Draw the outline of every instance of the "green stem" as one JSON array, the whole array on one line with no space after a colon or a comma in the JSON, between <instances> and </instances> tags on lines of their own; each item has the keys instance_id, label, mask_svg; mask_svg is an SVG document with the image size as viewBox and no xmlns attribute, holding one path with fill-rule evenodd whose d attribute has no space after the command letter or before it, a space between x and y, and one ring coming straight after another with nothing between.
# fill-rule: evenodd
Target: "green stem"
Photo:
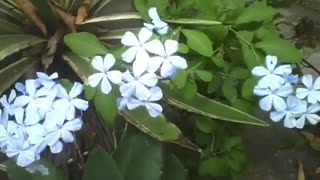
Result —
<instances>
[{"instance_id":1,"label":"green stem","mask_svg":"<svg viewBox=\"0 0 320 180\"><path fill-rule=\"evenodd\" d=\"M257 60L258 62L259 60L259 58L255 50L254 49L254 48L251 43L242 36L236 31L231 27L229 27L229 30L232 32L241 40L246 44L248 45L250 49L253 53L255 57Z\"/></svg>"}]
</instances>

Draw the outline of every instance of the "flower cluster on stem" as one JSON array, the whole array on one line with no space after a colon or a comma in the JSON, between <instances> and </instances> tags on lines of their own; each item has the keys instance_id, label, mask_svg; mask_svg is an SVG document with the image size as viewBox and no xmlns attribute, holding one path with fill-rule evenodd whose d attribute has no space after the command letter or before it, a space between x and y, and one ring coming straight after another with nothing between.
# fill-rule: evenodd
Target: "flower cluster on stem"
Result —
<instances>
[{"instance_id":1,"label":"flower cluster on stem","mask_svg":"<svg viewBox=\"0 0 320 180\"><path fill-rule=\"evenodd\" d=\"M278 60L276 56L267 55L265 59L265 63L266 67L262 66L257 66L252 69L252 74L260 78L253 91L255 95L262 97L259 102L260 108L265 111L270 111L270 119L275 122L278 122L284 119L284 126L288 128L303 128L306 122L313 125L320 121L320 116L317 114L320 110L320 76L313 82L313 76L309 74L303 75L300 82L298 76L292 74L292 65L281 65L277 67Z\"/></svg>"},{"instance_id":2,"label":"flower cluster on stem","mask_svg":"<svg viewBox=\"0 0 320 180\"><path fill-rule=\"evenodd\" d=\"M11 158L15 158L17 165L24 167L29 171L33 171L46 168L36 164L39 159L41 153L48 145L52 153L60 153L63 148L63 143L70 143L74 141L74 137L72 133L81 129L83 123L79 114L80 111L85 111L88 107L88 102L78 97L82 94L83 86L76 81L69 92L59 83L57 82L58 74L54 73L49 76L41 72L37 72L37 79L27 79L24 84L19 82L15 86L16 88L11 90L9 97L3 95L0 100L2 107L0 110L0 145L1 151ZM49 173L41 171L45 174Z\"/></svg>"},{"instance_id":3,"label":"flower cluster on stem","mask_svg":"<svg viewBox=\"0 0 320 180\"><path fill-rule=\"evenodd\" d=\"M117 70L111 70L115 63L115 58L112 54L108 54L103 57L99 56L95 56L92 61L92 65L98 72L91 75L88 79L90 87L96 87L100 84L102 92L106 94L110 93L112 86L110 82L119 86L119 90L122 97L117 99L118 109L122 110L126 108L130 110L143 106L147 109L150 116L155 117L159 116L162 112L162 107L156 102L162 99L163 95L161 89L157 85L158 81L162 79L172 77L178 69L187 69L187 63L184 58L175 54L178 49L178 41L167 38L164 42L160 41L162 36L168 33L169 28L168 24L161 20L155 7L149 9L149 15L152 20L152 24L144 23L144 27L141 28L137 36L132 32L128 31L123 36L120 43L129 48L120 56L125 63L132 65L132 69L121 72ZM151 38L155 36L157 38Z\"/></svg>"}]
</instances>

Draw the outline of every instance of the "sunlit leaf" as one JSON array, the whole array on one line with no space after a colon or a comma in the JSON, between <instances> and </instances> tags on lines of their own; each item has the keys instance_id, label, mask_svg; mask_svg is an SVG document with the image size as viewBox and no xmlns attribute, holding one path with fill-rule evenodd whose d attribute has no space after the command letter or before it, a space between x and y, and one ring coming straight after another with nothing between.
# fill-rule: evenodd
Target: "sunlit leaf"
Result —
<instances>
[{"instance_id":1,"label":"sunlit leaf","mask_svg":"<svg viewBox=\"0 0 320 180\"><path fill-rule=\"evenodd\" d=\"M80 56L82 56L91 58L95 56L96 55L100 55L98 54L105 55L108 51L108 50L99 40L96 36L87 32L81 32L79 33L71 33L69 34L64 37L64 41L71 50Z\"/></svg>"},{"instance_id":2,"label":"sunlit leaf","mask_svg":"<svg viewBox=\"0 0 320 180\"><path fill-rule=\"evenodd\" d=\"M105 22L121 20L139 19L141 19L141 17L138 13L132 12L128 12L126 13L120 13L109 15L108 15L97 17L84 21L82 24L96 23Z\"/></svg>"}]
</instances>

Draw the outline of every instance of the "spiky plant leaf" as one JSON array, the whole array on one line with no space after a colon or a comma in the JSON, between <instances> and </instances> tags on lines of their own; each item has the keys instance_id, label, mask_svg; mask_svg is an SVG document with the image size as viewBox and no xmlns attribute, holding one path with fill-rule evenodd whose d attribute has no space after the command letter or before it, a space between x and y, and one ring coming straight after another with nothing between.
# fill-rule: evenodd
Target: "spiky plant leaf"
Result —
<instances>
[{"instance_id":1,"label":"spiky plant leaf","mask_svg":"<svg viewBox=\"0 0 320 180\"><path fill-rule=\"evenodd\" d=\"M97 23L112 21L123 20L140 19L141 19L141 15L140 17L139 13L133 12L129 12L125 13L116 13L111 15L107 15L93 18L83 22L82 24Z\"/></svg>"},{"instance_id":2,"label":"spiky plant leaf","mask_svg":"<svg viewBox=\"0 0 320 180\"><path fill-rule=\"evenodd\" d=\"M19 26L4 19L0 19L0 34L23 34L23 29Z\"/></svg>"}]
</instances>

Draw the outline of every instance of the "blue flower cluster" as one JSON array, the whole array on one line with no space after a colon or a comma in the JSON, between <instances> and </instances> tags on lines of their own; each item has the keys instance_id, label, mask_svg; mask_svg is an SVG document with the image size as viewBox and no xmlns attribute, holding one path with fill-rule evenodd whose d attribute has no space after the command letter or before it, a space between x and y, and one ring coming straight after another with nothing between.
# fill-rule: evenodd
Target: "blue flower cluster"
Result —
<instances>
[{"instance_id":1,"label":"blue flower cluster","mask_svg":"<svg viewBox=\"0 0 320 180\"><path fill-rule=\"evenodd\" d=\"M83 87L80 83L75 82L69 93L57 80L59 74L55 73L49 76L41 72L37 72L38 78L25 80L25 84L21 83L16 83L15 88L11 90L9 97L3 95L0 100L2 107L0 110L0 145L1 151L11 158L15 158L18 165L24 167L29 171L33 171L45 168L36 163L40 158L40 154L48 145L52 153L58 153L62 151L63 146L63 142L70 143L74 141L74 137L72 133L81 129L83 123L79 116L79 112L88 109L88 102L77 97L82 93Z\"/></svg>"},{"instance_id":2,"label":"blue flower cluster","mask_svg":"<svg viewBox=\"0 0 320 180\"><path fill-rule=\"evenodd\" d=\"M111 82L120 86L119 89L122 97L117 99L118 109L122 110L126 108L132 110L143 105L148 111L150 116L155 117L159 116L162 112L162 107L155 101L159 101L163 96L161 89L156 85L159 79L172 77L178 69L187 69L187 63L185 59L175 54L178 49L178 42L168 38L163 44L159 38L150 40L154 34L153 31L154 29L160 36L166 34L168 30L168 26L166 22L161 21L155 7L149 10L149 14L153 24L144 23L144 27L139 31L138 36L131 32L126 32L121 40L121 43L129 48L122 54L122 59L124 62L132 64L132 71L128 70L123 73L116 70L110 70L114 65L116 60L112 54L107 54L104 58L100 56L95 56L92 61L92 66L99 72L89 76L88 80L89 86L96 87L101 81L101 91L106 94L110 92L112 87L110 83ZM160 68L160 75L155 74Z\"/></svg>"},{"instance_id":3,"label":"blue flower cluster","mask_svg":"<svg viewBox=\"0 0 320 180\"><path fill-rule=\"evenodd\" d=\"M254 94L263 97L259 102L260 108L265 111L270 111L270 117L274 122L278 122L284 118L284 126L288 128L303 128L307 120L312 126L320 121L320 116L317 114L320 110L320 77L317 78L314 83L312 75L308 74L302 76L300 84L298 75L292 75L292 69L291 65L281 65L277 67L278 60L276 56L267 55L265 61L266 67L260 66L255 67L252 71L253 75L261 78L254 88Z\"/></svg>"}]
</instances>

